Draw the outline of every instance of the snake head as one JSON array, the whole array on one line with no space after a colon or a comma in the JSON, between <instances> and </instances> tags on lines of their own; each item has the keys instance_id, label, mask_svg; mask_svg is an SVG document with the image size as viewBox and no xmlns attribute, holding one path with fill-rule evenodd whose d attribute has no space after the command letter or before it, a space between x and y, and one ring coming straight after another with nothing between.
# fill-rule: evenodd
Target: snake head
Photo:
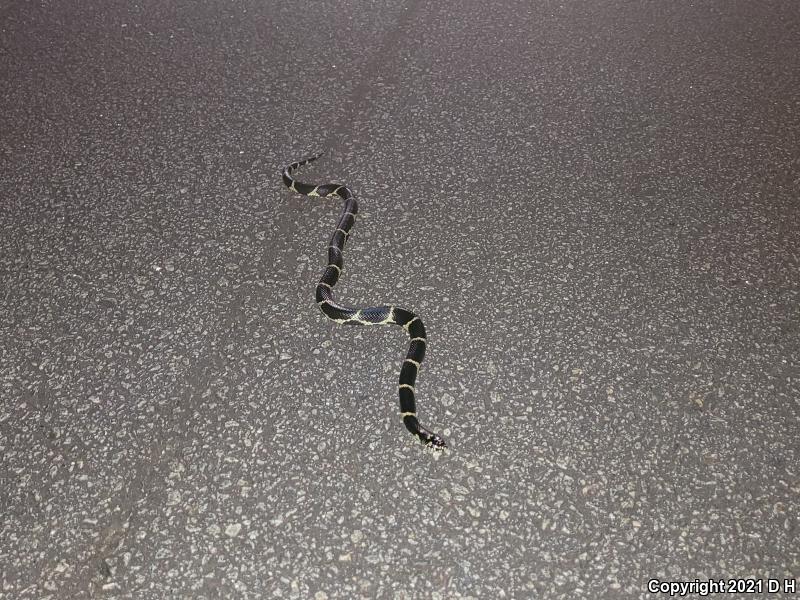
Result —
<instances>
[{"instance_id":1,"label":"snake head","mask_svg":"<svg viewBox=\"0 0 800 600\"><path fill-rule=\"evenodd\" d=\"M435 433L427 431L424 432L420 431L420 437L427 448L430 448L436 451L440 451L446 449L447 445L445 441L442 437Z\"/></svg>"}]
</instances>

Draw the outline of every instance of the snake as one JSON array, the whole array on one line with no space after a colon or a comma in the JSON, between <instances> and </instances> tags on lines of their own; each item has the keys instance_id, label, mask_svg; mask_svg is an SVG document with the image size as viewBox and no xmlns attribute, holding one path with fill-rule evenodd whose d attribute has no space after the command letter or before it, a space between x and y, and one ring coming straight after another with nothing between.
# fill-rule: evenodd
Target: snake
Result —
<instances>
[{"instance_id":1,"label":"snake","mask_svg":"<svg viewBox=\"0 0 800 600\"><path fill-rule=\"evenodd\" d=\"M333 290L342 273L344 265L343 257L345 245L350 236L358 211L358 203L352 190L345 185L333 183L316 185L299 181L292 176L296 170L317 160L323 153L291 163L281 170L283 181L290 191L309 197L337 197L344 203L327 249L327 263L316 286L315 296L317 305L327 318L339 324L348 325L396 325L402 327L410 339L409 348L400 370L398 389L401 419L407 430L414 435L427 447L437 450L445 449L447 445L443 438L420 423L417 416L415 381L426 352L427 340L425 327L420 317L410 310L393 305L368 306L360 308L343 305L336 301Z\"/></svg>"}]
</instances>

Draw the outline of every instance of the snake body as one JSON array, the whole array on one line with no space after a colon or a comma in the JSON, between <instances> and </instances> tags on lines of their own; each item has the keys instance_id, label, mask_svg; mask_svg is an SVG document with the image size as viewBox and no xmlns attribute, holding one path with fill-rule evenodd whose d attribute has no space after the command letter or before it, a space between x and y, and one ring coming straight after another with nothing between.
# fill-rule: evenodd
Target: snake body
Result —
<instances>
[{"instance_id":1,"label":"snake body","mask_svg":"<svg viewBox=\"0 0 800 600\"><path fill-rule=\"evenodd\" d=\"M421 318L409 310L393 305L386 305L358 308L341 305L334 299L333 288L339 279L343 269L343 252L358 211L358 204L353 193L347 186L333 183L315 185L299 181L292 176L295 170L316 160L322 154L295 162L283 168L282 173L283 182L292 191L309 197L326 197L335 196L345 202L328 246L328 262L316 287L316 302L325 316L339 324L382 325L399 325L406 331L410 339L410 345L400 372L398 389L401 417L406 428L428 447L441 450L446 447L445 440L421 424L417 417L415 386L416 378L426 350L426 331Z\"/></svg>"}]
</instances>

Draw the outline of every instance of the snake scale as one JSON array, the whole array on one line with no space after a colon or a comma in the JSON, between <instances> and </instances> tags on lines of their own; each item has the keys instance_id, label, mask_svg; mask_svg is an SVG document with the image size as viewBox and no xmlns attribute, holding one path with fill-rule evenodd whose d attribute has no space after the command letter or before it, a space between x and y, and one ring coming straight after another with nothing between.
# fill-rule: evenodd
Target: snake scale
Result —
<instances>
[{"instance_id":1,"label":"snake scale","mask_svg":"<svg viewBox=\"0 0 800 600\"><path fill-rule=\"evenodd\" d=\"M316 287L316 301L324 315L338 324L383 325L399 325L406 331L410 339L409 348L401 368L398 387L401 418L408 431L417 436L423 444L436 450L445 448L446 444L442 437L422 425L417 418L415 387L416 378L426 350L426 333L424 325L419 316L406 309L392 305L386 305L357 308L339 304L334 297L333 290L343 270L343 252L358 211L358 204L353 193L347 186L333 183L315 185L299 181L292 176L295 170L316 160L322 154L295 162L282 169L283 182L291 191L310 197L326 197L335 196L345 202L328 246L328 262Z\"/></svg>"}]
</instances>

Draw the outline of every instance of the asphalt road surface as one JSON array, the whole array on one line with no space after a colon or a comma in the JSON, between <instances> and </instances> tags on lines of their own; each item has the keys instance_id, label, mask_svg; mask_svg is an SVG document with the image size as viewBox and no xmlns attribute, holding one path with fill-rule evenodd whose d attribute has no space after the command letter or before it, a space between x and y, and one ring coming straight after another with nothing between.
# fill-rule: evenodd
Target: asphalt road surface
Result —
<instances>
[{"instance_id":1,"label":"asphalt road surface","mask_svg":"<svg viewBox=\"0 0 800 600\"><path fill-rule=\"evenodd\" d=\"M665 582L752 579L752 586L800 578L800 4L792 1L368 1L285 3L244 0L65 2L5 2L0 9L0 454L0 598L12 600L80 598L300 598L645 598ZM398 415L396 380L408 340L399 328L342 328L322 317L313 298L340 203L289 194L277 174L281 165L321 149L330 154L303 175L312 182L343 181L357 192L361 207L337 293L352 304L396 303L419 312L428 328L429 348L417 385L421 421L447 437L448 453L428 452L405 431Z\"/></svg>"}]
</instances>

